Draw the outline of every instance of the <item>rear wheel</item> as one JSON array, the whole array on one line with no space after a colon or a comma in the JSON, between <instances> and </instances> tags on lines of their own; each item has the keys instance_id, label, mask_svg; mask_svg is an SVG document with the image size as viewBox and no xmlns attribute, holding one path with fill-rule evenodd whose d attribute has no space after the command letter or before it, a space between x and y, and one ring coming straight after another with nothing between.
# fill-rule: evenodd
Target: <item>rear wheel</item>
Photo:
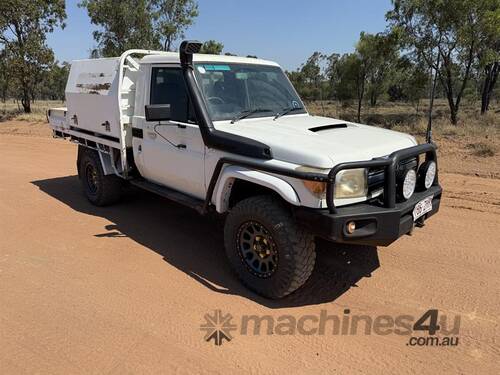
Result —
<instances>
[{"instance_id":1,"label":"rear wheel","mask_svg":"<svg viewBox=\"0 0 500 375\"><path fill-rule=\"evenodd\" d=\"M313 236L296 224L286 206L271 196L259 196L246 199L238 203L227 216L224 230L226 254L232 266L241 280L246 286L259 294L269 298L281 298L295 291L305 283L311 274L315 264L315 246Z\"/></svg>"},{"instance_id":2,"label":"rear wheel","mask_svg":"<svg viewBox=\"0 0 500 375\"><path fill-rule=\"evenodd\" d=\"M96 151L88 149L82 152L79 162L79 176L85 194L90 202L98 206L102 206L109 205L116 202L121 198L122 186L123 182L119 177L112 175L105 175L101 163L99 156Z\"/></svg>"}]
</instances>

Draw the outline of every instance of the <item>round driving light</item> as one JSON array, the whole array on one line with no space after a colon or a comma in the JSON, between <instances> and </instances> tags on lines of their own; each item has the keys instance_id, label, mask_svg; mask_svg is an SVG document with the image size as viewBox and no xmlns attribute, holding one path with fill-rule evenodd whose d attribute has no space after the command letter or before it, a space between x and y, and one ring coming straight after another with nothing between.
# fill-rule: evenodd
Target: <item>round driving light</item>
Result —
<instances>
[{"instance_id":1,"label":"round driving light","mask_svg":"<svg viewBox=\"0 0 500 375\"><path fill-rule=\"evenodd\" d=\"M436 164L434 161L430 161L426 163L424 171L425 171L424 183L425 189L429 189L432 185L435 179L436 173Z\"/></svg>"},{"instance_id":2,"label":"round driving light","mask_svg":"<svg viewBox=\"0 0 500 375\"><path fill-rule=\"evenodd\" d=\"M404 198L404 199L408 200L413 194L415 190L416 184L416 173L414 169L408 169L406 173L404 179L402 189L402 194Z\"/></svg>"},{"instance_id":3,"label":"round driving light","mask_svg":"<svg viewBox=\"0 0 500 375\"><path fill-rule=\"evenodd\" d=\"M347 228L347 232L350 234L354 233L355 229L356 229L356 225L354 221L352 221L348 223L346 227Z\"/></svg>"}]
</instances>

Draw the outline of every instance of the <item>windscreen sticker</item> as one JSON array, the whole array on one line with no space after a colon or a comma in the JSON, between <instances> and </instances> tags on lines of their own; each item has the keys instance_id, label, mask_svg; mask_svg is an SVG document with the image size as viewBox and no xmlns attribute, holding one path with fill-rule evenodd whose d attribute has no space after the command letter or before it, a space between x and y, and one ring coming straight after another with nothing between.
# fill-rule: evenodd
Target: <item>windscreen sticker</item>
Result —
<instances>
[{"instance_id":1,"label":"windscreen sticker","mask_svg":"<svg viewBox=\"0 0 500 375\"><path fill-rule=\"evenodd\" d=\"M197 67L198 71L202 74L205 74L206 72L205 68L203 66L199 66Z\"/></svg>"},{"instance_id":2,"label":"windscreen sticker","mask_svg":"<svg viewBox=\"0 0 500 375\"><path fill-rule=\"evenodd\" d=\"M235 74L235 78L240 80L244 80L248 79L248 73L244 72L238 72Z\"/></svg>"},{"instance_id":3,"label":"windscreen sticker","mask_svg":"<svg viewBox=\"0 0 500 375\"><path fill-rule=\"evenodd\" d=\"M230 66L226 65L204 65L204 68L208 71L229 71L231 70Z\"/></svg>"}]
</instances>

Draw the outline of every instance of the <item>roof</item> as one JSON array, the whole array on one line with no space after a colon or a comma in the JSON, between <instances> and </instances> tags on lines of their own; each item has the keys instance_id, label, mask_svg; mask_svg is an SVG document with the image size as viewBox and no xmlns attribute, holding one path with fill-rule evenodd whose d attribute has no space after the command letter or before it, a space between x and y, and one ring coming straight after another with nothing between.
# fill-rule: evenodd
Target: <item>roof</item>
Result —
<instances>
[{"instance_id":1,"label":"roof","mask_svg":"<svg viewBox=\"0 0 500 375\"><path fill-rule=\"evenodd\" d=\"M264 65L279 66L276 62L260 59L244 57L234 56L219 55L199 54L193 54L193 62L209 62L232 63L239 63L260 65ZM163 63L180 63L179 53L173 52L163 52L160 54L153 54L144 56L141 60L141 63L152 63L156 64Z\"/></svg>"}]
</instances>

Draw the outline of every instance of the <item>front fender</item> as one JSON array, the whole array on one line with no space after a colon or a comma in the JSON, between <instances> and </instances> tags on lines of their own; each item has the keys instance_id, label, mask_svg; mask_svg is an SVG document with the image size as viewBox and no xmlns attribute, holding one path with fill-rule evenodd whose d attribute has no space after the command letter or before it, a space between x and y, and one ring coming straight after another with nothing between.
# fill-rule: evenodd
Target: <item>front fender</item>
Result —
<instances>
[{"instance_id":1,"label":"front fender","mask_svg":"<svg viewBox=\"0 0 500 375\"><path fill-rule=\"evenodd\" d=\"M300 200L297 194L291 185L284 180L272 175L263 172L252 170L237 166L227 166L222 171L217 184L214 195L216 211L219 213L223 213L227 211L229 207L229 200L234 182L237 179L243 180L257 184L270 189L277 193L287 202L296 206L300 206Z\"/></svg>"}]
</instances>

